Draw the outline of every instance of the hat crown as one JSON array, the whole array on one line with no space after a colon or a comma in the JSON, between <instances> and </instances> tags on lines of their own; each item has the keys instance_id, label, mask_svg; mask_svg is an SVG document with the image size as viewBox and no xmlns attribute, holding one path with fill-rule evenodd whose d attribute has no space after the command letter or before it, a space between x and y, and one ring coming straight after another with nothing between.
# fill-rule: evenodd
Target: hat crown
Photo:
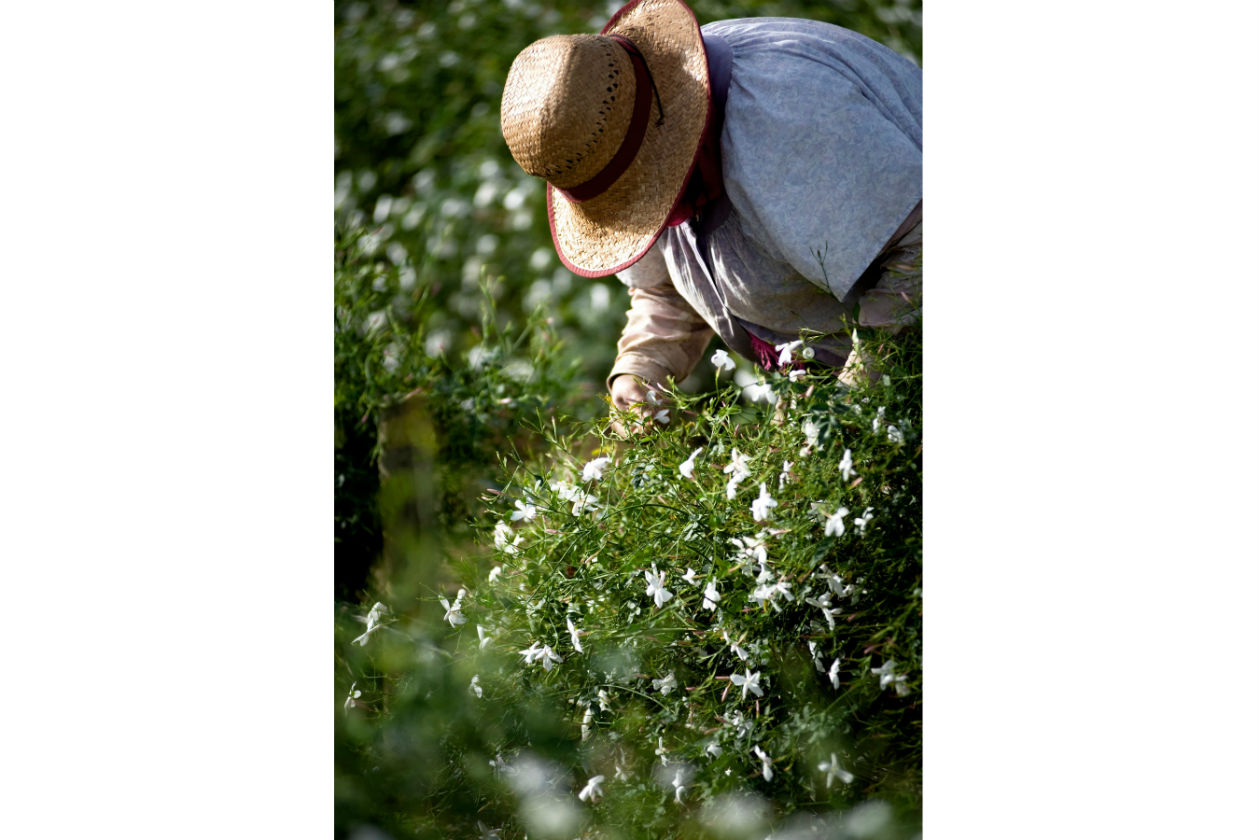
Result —
<instances>
[{"instance_id":1,"label":"hat crown","mask_svg":"<svg viewBox=\"0 0 1260 840\"><path fill-rule=\"evenodd\" d=\"M592 35L556 35L536 41L520 53L512 64L505 85L501 108L501 129L514 159L529 174L541 177L562 190L582 184L601 171L617 153L631 121L635 97L635 73L628 54L612 37Z\"/></svg>"}]
</instances>

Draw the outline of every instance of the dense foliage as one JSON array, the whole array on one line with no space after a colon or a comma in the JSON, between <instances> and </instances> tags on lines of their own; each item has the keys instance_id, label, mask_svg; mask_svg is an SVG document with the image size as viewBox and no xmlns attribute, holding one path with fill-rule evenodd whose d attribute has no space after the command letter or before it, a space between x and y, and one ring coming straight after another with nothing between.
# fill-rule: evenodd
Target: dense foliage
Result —
<instances>
[{"instance_id":1,"label":"dense foliage","mask_svg":"<svg viewBox=\"0 0 1260 840\"><path fill-rule=\"evenodd\" d=\"M920 397L917 335L877 351L875 336L866 341L887 376L854 390L815 370L756 382L745 364L729 375L705 364L674 396L668 422L633 443L611 434L601 388L624 316L624 292L615 279L579 279L560 266L547 236L541 184L517 169L498 134L498 99L510 59L530 41L556 32L596 30L620 4L541 7L525 0L453 3L336 3L335 451L337 568L336 771L338 835L551 837L774 836L910 837L918 829L920 749ZM778 14L825 19L864 32L918 58L919 4L844 3L693 3L699 19Z\"/></svg>"},{"instance_id":2,"label":"dense foliage","mask_svg":"<svg viewBox=\"0 0 1260 840\"><path fill-rule=\"evenodd\" d=\"M746 388L729 381L698 397L675 391L667 422L628 444L608 432L607 422L549 424L537 456L505 458L505 482L482 495L481 547L426 573L404 595L343 612L339 628L339 816L347 825L365 821L400 834L438 837L497 828L503 837L730 836L811 826L838 836L910 837L917 823L920 781L921 435L917 348L913 336L896 343L878 365L886 373L869 386L848 389L826 372L800 372Z\"/></svg>"}]
</instances>

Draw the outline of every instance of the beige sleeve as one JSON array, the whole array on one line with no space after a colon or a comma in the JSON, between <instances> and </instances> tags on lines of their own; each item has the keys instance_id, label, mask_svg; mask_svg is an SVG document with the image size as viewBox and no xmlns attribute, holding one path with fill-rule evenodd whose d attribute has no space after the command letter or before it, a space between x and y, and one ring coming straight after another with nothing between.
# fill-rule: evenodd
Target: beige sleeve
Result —
<instances>
[{"instance_id":1,"label":"beige sleeve","mask_svg":"<svg viewBox=\"0 0 1260 840\"><path fill-rule=\"evenodd\" d=\"M670 376L680 383L696 367L714 332L674 288L659 246L654 246L634 265L618 275L630 288L631 304L618 346L618 355L606 383L610 388L614 377L630 373L648 383L664 383Z\"/></svg>"}]
</instances>

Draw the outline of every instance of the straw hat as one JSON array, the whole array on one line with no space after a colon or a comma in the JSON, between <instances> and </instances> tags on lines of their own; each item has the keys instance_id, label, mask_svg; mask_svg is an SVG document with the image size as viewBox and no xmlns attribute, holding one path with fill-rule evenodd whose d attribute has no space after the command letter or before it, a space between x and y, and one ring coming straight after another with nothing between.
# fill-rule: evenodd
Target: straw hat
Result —
<instances>
[{"instance_id":1,"label":"straw hat","mask_svg":"<svg viewBox=\"0 0 1260 840\"><path fill-rule=\"evenodd\" d=\"M598 278L630 266L652 246L687 184L709 115L710 101L706 53L694 13L680 0L633 0L615 14L599 35L553 36L534 42L517 56L507 76L501 108L501 128L513 157L526 172L547 180L548 214L553 241L563 264L579 275Z\"/></svg>"}]
</instances>

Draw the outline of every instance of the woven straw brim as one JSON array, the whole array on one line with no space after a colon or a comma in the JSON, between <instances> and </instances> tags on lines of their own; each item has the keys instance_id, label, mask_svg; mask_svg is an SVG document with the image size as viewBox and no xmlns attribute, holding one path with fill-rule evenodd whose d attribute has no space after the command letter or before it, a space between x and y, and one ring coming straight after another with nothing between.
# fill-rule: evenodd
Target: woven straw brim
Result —
<instances>
[{"instance_id":1,"label":"woven straw brim","mask_svg":"<svg viewBox=\"0 0 1260 840\"><path fill-rule=\"evenodd\" d=\"M662 125L657 126L657 104L652 102L652 115L639 152L624 174L601 195L580 203L571 201L549 185L547 190L549 220L558 255L568 268L581 276L596 277L611 274L630 266L649 249L659 235L670 212L686 186L708 116L710 99L707 62L698 24L689 7L674 0L645 0L622 8L601 33L621 35L634 43L643 55L657 89L665 119Z\"/></svg>"}]
</instances>

